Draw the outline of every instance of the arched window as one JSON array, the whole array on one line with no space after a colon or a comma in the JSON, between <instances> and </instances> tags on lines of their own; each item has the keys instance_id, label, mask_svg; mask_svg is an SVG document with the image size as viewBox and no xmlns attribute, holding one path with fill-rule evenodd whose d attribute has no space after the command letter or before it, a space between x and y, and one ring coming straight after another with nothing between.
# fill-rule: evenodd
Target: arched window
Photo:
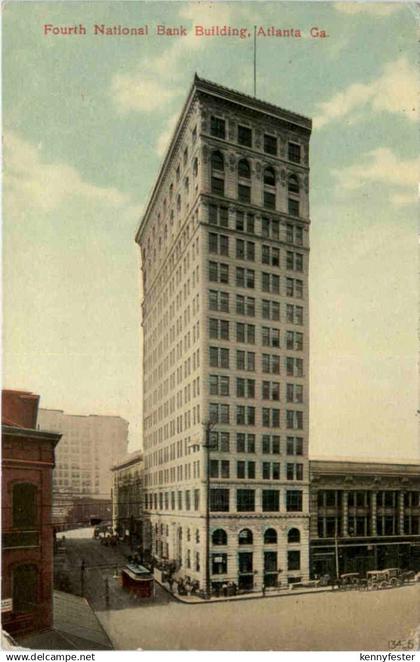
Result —
<instances>
[{"instance_id":1,"label":"arched window","mask_svg":"<svg viewBox=\"0 0 420 662\"><path fill-rule=\"evenodd\" d=\"M227 543L227 534L225 530L221 529L218 529L213 532L212 537L212 544L215 545L226 545Z\"/></svg>"},{"instance_id":2,"label":"arched window","mask_svg":"<svg viewBox=\"0 0 420 662\"><path fill-rule=\"evenodd\" d=\"M288 535L288 543L300 543L300 533L299 529L295 528L293 528L289 530Z\"/></svg>"},{"instance_id":3,"label":"arched window","mask_svg":"<svg viewBox=\"0 0 420 662\"><path fill-rule=\"evenodd\" d=\"M14 568L12 581L13 585L13 611L22 613L34 611L38 605L38 570L35 564L23 564Z\"/></svg>"},{"instance_id":4,"label":"arched window","mask_svg":"<svg viewBox=\"0 0 420 662\"><path fill-rule=\"evenodd\" d=\"M238 176L241 177L249 179L251 175L249 163L246 159L241 159L238 163Z\"/></svg>"},{"instance_id":5,"label":"arched window","mask_svg":"<svg viewBox=\"0 0 420 662\"><path fill-rule=\"evenodd\" d=\"M297 195L299 192L299 181L297 176L295 175L290 175L288 179L288 192L296 193Z\"/></svg>"},{"instance_id":6,"label":"arched window","mask_svg":"<svg viewBox=\"0 0 420 662\"><path fill-rule=\"evenodd\" d=\"M26 527L29 528L37 526L37 486L31 483L16 483L13 487L13 527L20 528Z\"/></svg>"},{"instance_id":7,"label":"arched window","mask_svg":"<svg viewBox=\"0 0 420 662\"><path fill-rule=\"evenodd\" d=\"M211 160L211 168L212 172L216 171L220 172L224 172L224 159L223 155L220 151L216 151L212 153Z\"/></svg>"},{"instance_id":8,"label":"arched window","mask_svg":"<svg viewBox=\"0 0 420 662\"><path fill-rule=\"evenodd\" d=\"M264 544L276 544L277 542L277 533L275 529L271 528L265 531L264 536Z\"/></svg>"},{"instance_id":9,"label":"arched window","mask_svg":"<svg viewBox=\"0 0 420 662\"><path fill-rule=\"evenodd\" d=\"M273 168L271 167L267 167L264 171L264 185L275 186L275 173Z\"/></svg>"},{"instance_id":10,"label":"arched window","mask_svg":"<svg viewBox=\"0 0 420 662\"><path fill-rule=\"evenodd\" d=\"M251 545L253 542L253 535L251 530L247 529L244 529L239 532L238 540L238 544L241 545Z\"/></svg>"}]
</instances>

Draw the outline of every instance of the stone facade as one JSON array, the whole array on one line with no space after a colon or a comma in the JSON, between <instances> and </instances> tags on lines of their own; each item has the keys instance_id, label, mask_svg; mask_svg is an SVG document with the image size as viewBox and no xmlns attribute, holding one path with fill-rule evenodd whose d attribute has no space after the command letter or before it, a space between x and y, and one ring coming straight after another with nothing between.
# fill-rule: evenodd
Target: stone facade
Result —
<instances>
[{"instance_id":1,"label":"stone facade","mask_svg":"<svg viewBox=\"0 0 420 662\"><path fill-rule=\"evenodd\" d=\"M57 450L53 487L55 508L52 516L58 529L70 525L82 526L90 523L90 518L104 514L100 501L108 510L108 519L111 519L111 491L112 485L111 466L127 452L128 438L128 421L118 416L84 415L67 414L60 410L39 409L39 424L45 429L62 433L61 445ZM74 519L74 513L81 512L81 500L84 500L83 519L77 523ZM86 505L88 501L92 504L90 514Z\"/></svg>"},{"instance_id":2,"label":"stone facade","mask_svg":"<svg viewBox=\"0 0 420 662\"><path fill-rule=\"evenodd\" d=\"M143 361L144 391L145 546L157 560L167 559L176 563L178 575L191 577L205 587L208 559L212 585L232 580L245 590L259 589L263 586L308 579L309 499L308 495L309 341L308 294L309 228L309 144L311 120L195 77L136 237L142 255L144 356ZM211 424L209 461L207 461L205 423ZM207 480L209 484L209 525L206 518Z\"/></svg>"},{"instance_id":3,"label":"stone facade","mask_svg":"<svg viewBox=\"0 0 420 662\"><path fill-rule=\"evenodd\" d=\"M113 484L112 491L112 526L119 534L130 541L132 545L141 545L142 541L143 513L143 454L139 450L129 455L112 467Z\"/></svg>"},{"instance_id":4,"label":"stone facade","mask_svg":"<svg viewBox=\"0 0 420 662\"><path fill-rule=\"evenodd\" d=\"M420 571L420 463L404 463L345 460L310 460L311 496L310 500L311 520L310 534L311 542L311 571L313 575L327 573L333 575L341 573L354 571L364 573L369 570L397 567Z\"/></svg>"}]
</instances>

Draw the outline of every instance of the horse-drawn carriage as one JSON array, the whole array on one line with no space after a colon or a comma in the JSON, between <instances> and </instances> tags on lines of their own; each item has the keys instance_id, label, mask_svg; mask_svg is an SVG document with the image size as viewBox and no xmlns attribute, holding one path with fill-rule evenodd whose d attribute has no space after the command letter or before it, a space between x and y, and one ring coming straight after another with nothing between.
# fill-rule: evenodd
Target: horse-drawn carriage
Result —
<instances>
[{"instance_id":1,"label":"horse-drawn carriage","mask_svg":"<svg viewBox=\"0 0 420 662\"><path fill-rule=\"evenodd\" d=\"M366 577L368 590L374 590L397 587L405 583L408 583L413 580L415 575L414 571L409 570L403 571L398 568L386 568L388 569L368 571Z\"/></svg>"},{"instance_id":2,"label":"horse-drawn carriage","mask_svg":"<svg viewBox=\"0 0 420 662\"><path fill-rule=\"evenodd\" d=\"M340 575L336 585L339 590L350 590L354 589L361 588L363 581L360 576L360 573L356 572L347 573Z\"/></svg>"}]
</instances>

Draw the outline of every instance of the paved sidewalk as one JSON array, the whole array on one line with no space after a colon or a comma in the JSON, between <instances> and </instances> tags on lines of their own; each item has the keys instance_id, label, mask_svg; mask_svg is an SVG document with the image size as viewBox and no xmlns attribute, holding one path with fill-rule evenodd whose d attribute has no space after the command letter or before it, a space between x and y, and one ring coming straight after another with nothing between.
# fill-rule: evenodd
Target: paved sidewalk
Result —
<instances>
[{"instance_id":1,"label":"paved sidewalk","mask_svg":"<svg viewBox=\"0 0 420 662\"><path fill-rule=\"evenodd\" d=\"M174 598L180 602L187 604L199 604L223 602L239 601L266 598L287 597L305 594L313 594L333 591L331 586L322 587L291 589L287 588L279 589L274 591L270 590L265 592L244 593L233 596L213 596L209 599L204 599L194 595L181 595L171 592L167 583L159 582L155 576L155 581Z\"/></svg>"},{"instance_id":2,"label":"paved sidewalk","mask_svg":"<svg viewBox=\"0 0 420 662\"><path fill-rule=\"evenodd\" d=\"M58 591L54 591L53 607L54 611L54 623L53 628L41 632L37 632L24 636L15 636L16 640L23 646L28 648L42 650L113 650L112 643L86 599L81 597Z\"/></svg>"}]
</instances>

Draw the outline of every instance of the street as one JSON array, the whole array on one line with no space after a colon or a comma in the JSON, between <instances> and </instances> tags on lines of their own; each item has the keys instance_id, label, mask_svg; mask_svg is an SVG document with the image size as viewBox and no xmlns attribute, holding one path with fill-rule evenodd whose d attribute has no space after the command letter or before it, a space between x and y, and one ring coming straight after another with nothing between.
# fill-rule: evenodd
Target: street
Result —
<instances>
[{"instance_id":1,"label":"street","mask_svg":"<svg viewBox=\"0 0 420 662\"><path fill-rule=\"evenodd\" d=\"M128 545L120 543L114 547L101 545L98 539L93 539L93 528L88 528L65 532L65 553L69 574L71 592L87 598L90 604L95 611L107 609L117 610L141 606L147 608L159 604L166 604L174 599L156 583L156 599L138 599L121 588L119 580L119 569L127 563L127 557L131 552ZM83 560L85 567L83 574L83 581L81 567ZM62 533L58 538L62 538Z\"/></svg>"},{"instance_id":2,"label":"street","mask_svg":"<svg viewBox=\"0 0 420 662\"><path fill-rule=\"evenodd\" d=\"M81 538L69 537L66 541L66 554L71 561L74 582L80 587L80 565L82 557L86 564L84 592L116 649L125 650L139 649L150 650L282 650L287 651L348 650L387 650L394 648L401 650L413 648L415 632L420 622L420 583L387 590L367 592L356 591L334 592L254 599L214 604L184 604L177 601L157 585L155 600L137 600L123 591L114 575L114 567L124 565L128 546L104 547L90 537ZM109 583L109 609L106 605L104 583L106 577Z\"/></svg>"}]
</instances>

